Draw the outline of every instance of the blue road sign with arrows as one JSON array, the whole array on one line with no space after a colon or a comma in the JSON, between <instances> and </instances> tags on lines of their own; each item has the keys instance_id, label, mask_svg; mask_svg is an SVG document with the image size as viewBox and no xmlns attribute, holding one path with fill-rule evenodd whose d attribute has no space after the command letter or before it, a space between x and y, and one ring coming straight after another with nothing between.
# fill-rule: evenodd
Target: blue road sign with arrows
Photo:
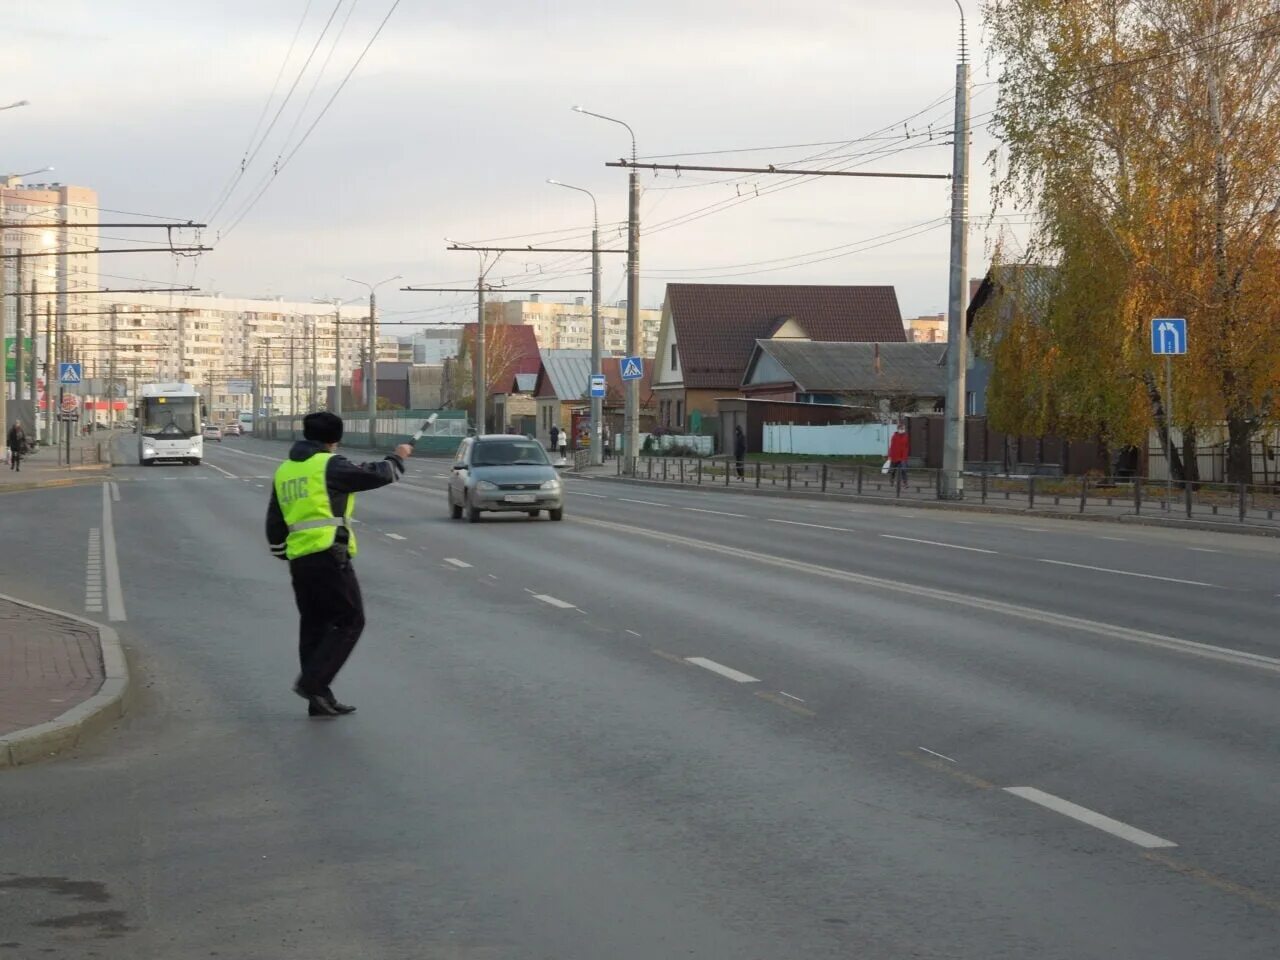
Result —
<instances>
[{"instance_id":1,"label":"blue road sign with arrows","mask_svg":"<svg viewBox=\"0 0 1280 960\"><path fill-rule=\"evenodd\" d=\"M621 379L626 381L643 379L643 357L623 357L620 365Z\"/></svg>"},{"instance_id":2,"label":"blue road sign with arrows","mask_svg":"<svg viewBox=\"0 0 1280 960\"><path fill-rule=\"evenodd\" d=\"M77 385L82 383L82 365L78 362L59 362L59 383L65 385Z\"/></svg>"},{"instance_id":3,"label":"blue road sign with arrows","mask_svg":"<svg viewBox=\"0 0 1280 960\"><path fill-rule=\"evenodd\" d=\"M1187 322L1185 318L1156 318L1151 321L1151 331L1152 353L1156 355L1183 355L1187 353Z\"/></svg>"}]
</instances>

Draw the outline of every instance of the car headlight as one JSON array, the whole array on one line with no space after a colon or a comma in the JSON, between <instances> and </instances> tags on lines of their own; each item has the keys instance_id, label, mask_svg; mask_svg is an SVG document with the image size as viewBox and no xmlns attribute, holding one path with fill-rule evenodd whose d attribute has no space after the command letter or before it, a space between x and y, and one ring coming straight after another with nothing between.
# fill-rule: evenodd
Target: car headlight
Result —
<instances>
[{"instance_id":1,"label":"car headlight","mask_svg":"<svg viewBox=\"0 0 1280 960\"><path fill-rule=\"evenodd\" d=\"M487 490L494 490L498 489L498 485L492 482L485 480L479 480L476 484L476 489Z\"/></svg>"},{"instance_id":2,"label":"car headlight","mask_svg":"<svg viewBox=\"0 0 1280 960\"><path fill-rule=\"evenodd\" d=\"M555 490L560 488L560 481L556 477L543 482L540 486L540 489L545 490Z\"/></svg>"}]
</instances>

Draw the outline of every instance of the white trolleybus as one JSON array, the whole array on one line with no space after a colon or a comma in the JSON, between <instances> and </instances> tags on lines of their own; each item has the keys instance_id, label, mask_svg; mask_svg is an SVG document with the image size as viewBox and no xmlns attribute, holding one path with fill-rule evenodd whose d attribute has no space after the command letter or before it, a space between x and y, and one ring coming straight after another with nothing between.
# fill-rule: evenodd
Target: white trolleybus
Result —
<instances>
[{"instance_id":1,"label":"white trolleybus","mask_svg":"<svg viewBox=\"0 0 1280 960\"><path fill-rule=\"evenodd\" d=\"M202 415L201 395L192 385L185 383L156 383L142 385L139 391L137 420L139 464L146 466L162 461L175 461L198 466L203 456Z\"/></svg>"}]
</instances>

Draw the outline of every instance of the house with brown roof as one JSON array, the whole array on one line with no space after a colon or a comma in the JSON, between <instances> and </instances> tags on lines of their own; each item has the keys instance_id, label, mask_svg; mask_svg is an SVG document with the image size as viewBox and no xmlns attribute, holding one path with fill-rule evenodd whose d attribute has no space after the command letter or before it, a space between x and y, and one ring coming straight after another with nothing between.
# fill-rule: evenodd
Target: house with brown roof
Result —
<instances>
[{"instance_id":1,"label":"house with brown roof","mask_svg":"<svg viewBox=\"0 0 1280 960\"><path fill-rule=\"evenodd\" d=\"M706 284L668 284L654 365L653 389L658 406L658 423L676 429L684 429L692 412L714 418L717 398L738 396L749 363L759 340L902 343L906 338L894 287L890 286Z\"/></svg>"}]
</instances>

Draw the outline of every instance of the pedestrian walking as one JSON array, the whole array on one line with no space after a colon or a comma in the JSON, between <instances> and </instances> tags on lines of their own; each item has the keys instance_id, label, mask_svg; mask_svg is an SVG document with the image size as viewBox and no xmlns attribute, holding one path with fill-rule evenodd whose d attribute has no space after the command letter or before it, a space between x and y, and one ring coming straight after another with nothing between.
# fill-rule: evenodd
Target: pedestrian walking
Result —
<instances>
[{"instance_id":1,"label":"pedestrian walking","mask_svg":"<svg viewBox=\"0 0 1280 960\"><path fill-rule=\"evenodd\" d=\"M910 452L909 436L904 423L899 422L895 431L891 436L887 453L887 458L890 463L890 474L896 486L904 486L908 483L907 469Z\"/></svg>"},{"instance_id":2,"label":"pedestrian walking","mask_svg":"<svg viewBox=\"0 0 1280 960\"><path fill-rule=\"evenodd\" d=\"M288 561L299 618L299 674L292 690L308 702L308 714L313 717L331 717L355 712L355 707L338 702L330 686L361 636L365 623L361 593L352 562L358 551L355 533L351 526L357 492L379 488L400 479L413 447L402 443L382 461L357 464L334 452L344 433L342 418L324 410L303 417L304 439L292 445L288 459L276 471L266 519L266 535L272 554Z\"/></svg>"},{"instance_id":3,"label":"pedestrian walking","mask_svg":"<svg viewBox=\"0 0 1280 960\"><path fill-rule=\"evenodd\" d=\"M736 425L734 429L733 452L735 463L737 479L743 480L745 476L745 460L747 449L746 437L741 425Z\"/></svg>"},{"instance_id":4,"label":"pedestrian walking","mask_svg":"<svg viewBox=\"0 0 1280 960\"><path fill-rule=\"evenodd\" d=\"M558 448L558 443L560 432L558 425L553 424L550 429L550 437L549 450L554 453Z\"/></svg>"},{"instance_id":5,"label":"pedestrian walking","mask_svg":"<svg viewBox=\"0 0 1280 960\"><path fill-rule=\"evenodd\" d=\"M6 446L10 454L10 464L11 470L20 471L21 458L26 454L27 441L25 432L20 421L16 419L7 434Z\"/></svg>"},{"instance_id":6,"label":"pedestrian walking","mask_svg":"<svg viewBox=\"0 0 1280 960\"><path fill-rule=\"evenodd\" d=\"M568 430L562 430L558 432L557 441L557 451L560 458L565 458L567 454L568 438Z\"/></svg>"},{"instance_id":7,"label":"pedestrian walking","mask_svg":"<svg viewBox=\"0 0 1280 960\"><path fill-rule=\"evenodd\" d=\"M612 455L612 435L609 427L606 422L602 427L602 438L603 460L609 460Z\"/></svg>"}]
</instances>

